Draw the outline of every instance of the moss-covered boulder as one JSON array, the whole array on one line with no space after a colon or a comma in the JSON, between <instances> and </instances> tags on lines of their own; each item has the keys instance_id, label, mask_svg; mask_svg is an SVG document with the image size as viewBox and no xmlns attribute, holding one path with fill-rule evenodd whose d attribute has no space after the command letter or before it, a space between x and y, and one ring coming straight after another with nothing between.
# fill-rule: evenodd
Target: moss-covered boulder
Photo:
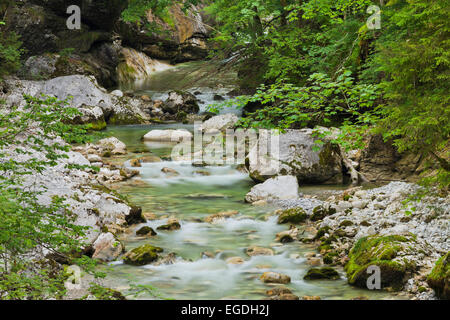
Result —
<instances>
[{"instance_id":1,"label":"moss-covered boulder","mask_svg":"<svg viewBox=\"0 0 450 320\"><path fill-rule=\"evenodd\" d=\"M304 209L300 208L291 208L293 209L288 209L281 212L278 218L278 223L281 224L290 223L294 224L298 224L304 222L307 218L308 216Z\"/></svg>"},{"instance_id":2,"label":"moss-covered boulder","mask_svg":"<svg viewBox=\"0 0 450 320\"><path fill-rule=\"evenodd\" d=\"M406 273L415 269L415 265L412 261L408 260L407 256L415 253L414 248L416 243L415 236L411 234L409 235L392 235L382 236L376 235L362 238L356 242L349 254L349 260L345 267L349 284L364 288L367 288L367 279L372 275L366 271L369 266L379 266L381 273L381 287L390 287L396 290L400 290L403 286Z\"/></svg>"},{"instance_id":3,"label":"moss-covered boulder","mask_svg":"<svg viewBox=\"0 0 450 320\"><path fill-rule=\"evenodd\" d=\"M308 280L319 280L323 279L330 280L336 280L340 278L338 272L334 269L330 267L325 267L321 268L314 268L310 269L304 277L303 279Z\"/></svg>"},{"instance_id":4,"label":"moss-covered boulder","mask_svg":"<svg viewBox=\"0 0 450 320\"><path fill-rule=\"evenodd\" d=\"M124 263L132 265L142 266L150 263L158 259L158 253L161 253L164 249L147 244L136 248L128 252L124 257Z\"/></svg>"},{"instance_id":5,"label":"moss-covered boulder","mask_svg":"<svg viewBox=\"0 0 450 320\"><path fill-rule=\"evenodd\" d=\"M154 236L158 234L150 227L146 226L145 226L136 231L136 235L141 236Z\"/></svg>"},{"instance_id":6,"label":"moss-covered boulder","mask_svg":"<svg viewBox=\"0 0 450 320\"><path fill-rule=\"evenodd\" d=\"M435 266L432 271L428 276L427 281L431 288L435 290L437 296L442 299L450 299L450 251L442 257L437 261Z\"/></svg>"}]
</instances>

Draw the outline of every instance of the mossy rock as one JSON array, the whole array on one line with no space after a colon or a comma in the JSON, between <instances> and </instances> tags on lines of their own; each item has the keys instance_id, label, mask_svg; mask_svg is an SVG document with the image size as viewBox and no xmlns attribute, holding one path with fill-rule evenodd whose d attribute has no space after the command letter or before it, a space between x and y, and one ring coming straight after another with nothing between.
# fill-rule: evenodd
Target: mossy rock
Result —
<instances>
[{"instance_id":1,"label":"mossy rock","mask_svg":"<svg viewBox=\"0 0 450 320\"><path fill-rule=\"evenodd\" d=\"M281 224L290 223L294 224L298 224L304 222L307 218L308 216L304 209L300 208L291 208L293 209L288 209L283 211L279 216L278 219L278 223Z\"/></svg>"},{"instance_id":2,"label":"mossy rock","mask_svg":"<svg viewBox=\"0 0 450 320\"><path fill-rule=\"evenodd\" d=\"M382 288L390 287L395 290L399 290L403 287L405 275L408 271L412 271L415 267L413 263L404 259L396 259L402 251L409 247L413 247L416 241L415 236L411 235L396 235L380 236L376 235L362 238L356 242L349 254L349 260L345 267L347 273L348 283L363 288L367 288L367 279L372 275L366 271L369 266L379 266L381 273L381 284Z\"/></svg>"},{"instance_id":3,"label":"mossy rock","mask_svg":"<svg viewBox=\"0 0 450 320\"><path fill-rule=\"evenodd\" d=\"M326 208L322 206L318 206L313 209L313 213L310 218L311 221L316 221L323 220L325 217L336 213L336 209L332 207L328 208Z\"/></svg>"},{"instance_id":4,"label":"mossy rock","mask_svg":"<svg viewBox=\"0 0 450 320\"><path fill-rule=\"evenodd\" d=\"M179 222L173 222L171 223L170 223L163 225L157 227L157 230L170 231L179 230L181 228L181 224L180 226Z\"/></svg>"},{"instance_id":5,"label":"mossy rock","mask_svg":"<svg viewBox=\"0 0 450 320\"><path fill-rule=\"evenodd\" d=\"M164 249L147 244L136 248L130 251L125 255L124 259L124 263L132 265L142 266L150 263L158 259L158 253L162 252Z\"/></svg>"},{"instance_id":6,"label":"mossy rock","mask_svg":"<svg viewBox=\"0 0 450 320\"><path fill-rule=\"evenodd\" d=\"M317 240L321 238L327 233L329 232L330 228L331 227L326 226L321 228L317 231L317 232L314 238L314 240Z\"/></svg>"},{"instance_id":7,"label":"mossy rock","mask_svg":"<svg viewBox=\"0 0 450 320\"><path fill-rule=\"evenodd\" d=\"M304 277L303 279L306 280L319 280L323 279L330 280L336 280L340 278L338 272L334 269L330 267L325 267L321 268L314 268L310 269Z\"/></svg>"},{"instance_id":8,"label":"mossy rock","mask_svg":"<svg viewBox=\"0 0 450 320\"><path fill-rule=\"evenodd\" d=\"M146 226L145 226L136 231L136 235L141 236L154 236L158 234L150 227Z\"/></svg>"},{"instance_id":9,"label":"mossy rock","mask_svg":"<svg viewBox=\"0 0 450 320\"><path fill-rule=\"evenodd\" d=\"M446 300L450 299L450 251L442 257L437 261L435 266L432 271L428 276L427 281L430 287L434 289L437 296L442 299L446 299Z\"/></svg>"}]
</instances>

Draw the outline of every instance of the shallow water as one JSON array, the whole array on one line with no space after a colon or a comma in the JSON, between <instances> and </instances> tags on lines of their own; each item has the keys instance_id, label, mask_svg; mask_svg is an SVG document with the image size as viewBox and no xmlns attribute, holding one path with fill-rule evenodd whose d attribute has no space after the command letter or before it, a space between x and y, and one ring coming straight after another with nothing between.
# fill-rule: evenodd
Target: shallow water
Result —
<instances>
[{"instance_id":1,"label":"shallow water","mask_svg":"<svg viewBox=\"0 0 450 320\"><path fill-rule=\"evenodd\" d=\"M317 295L324 299L348 299L359 296L366 296L371 299L398 298L387 293L358 289L347 285L344 272L340 268L341 280L333 281L304 281L303 277L311 266L307 264L303 254L316 251L312 245L296 242L288 244L275 243L275 233L289 229L289 225L278 225L273 214L274 208L253 206L244 202L245 195L254 184L249 177L231 166L197 168L188 163L164 161L160 163L148 163L137 169L141 172L138 179L131 180L118 186L118 192L128 196L133 203L142 207L144 212L154 212L158 219L134 227L133 233L122 238L128 250L146 243L164 248L164 254L174 252L179 258L174 264L157 266L151 265L139 267L126 265L119 261L111 264L108 273L111 286L126 293L130 285L150 285L157 288L158 297L177 299L266 299L265 291L274 285L263 284L258 278L265 271L279 272L291 276L291 283L287 285L298 296ZM203 112L216 94L220 94L227 98L227 85L232 83L208 73L209 66L205 67L198 63L190 63L164 71L145 81L122 87L140 94L147 94L155 98L163 99L169 90L182 89L195 93L202 101L201 106ZM150 154L168 158L173 144L141 142L141 137L151 130L181 128L193 131L193 125L172 124L158 125L109 126L105 134L109 136L114 136L126 143L130 154L121 160L128 164L127 159ZM176 231L157 231L157 237L144 239L135 236L135 231L145 224L155 229L166 222L170 216L180 219L181 229ZM344 186L309 186L300 188L302 193L323 196L331 190L342 189ZM212 224L202 220L209 215L228 210L237 210L240 214ZM275 255L248 257L244 250L250 246L273 248ZM240 265L232 265L225 262L228 257L242 257L246 261ZM180 176L170 177L160 171L164 167L175 169ZM136 297L140 299L156 298L153 294L148 293ZM214 258L204 257L203 252L213 253ZM209 172L208 176L198 174L199 170ZM301 227L299 232L306 232Z\"/></svg>"},{"instance_id":2,"label":"shallow water","mask_svg":"<svg viewBox=\"0 0 450 320\"><path fill-rule=\"evenodd\" d=\"M266 271L274 271L289 275L293 281L287 285L297 296L310 295L318 295L325 299L347 299L363 295L376 299L393 297L388 294L353 288L346 284L345 275L341 269L342 280L333 281L306 281L302 279L310 267L303 255L314 250L313 246L297 242L289 244L274 243L276 233L288 229L288 225L278 225L272 213L275 209L271 207L257 207L247 204L243 200L245 195L254 183L248 177L231 166L198 168L186 163L164 161L160 163L148 163L137 169L141 172L140 177L145 183L136 183L132 180L121 185L118 190L136 204L142 206L144 212L154 212L159 219L135 226L134 231L146 224L156 230L159 225L165 224L169 216L177 217L181 224L181 229L176 231L157 231L158 237L143 239L135 236L134 232L123 239L128 250L146 243L162 247L165 253L175 252L180 259L172 265L134 267L117 262L112 264L108 276L117 288L126 289L131 283L154 286L159 294L166 298L179 299L262 299L266 297L265 291L272 286L261 283L259 276ZM146 144L140 141L140 137L152 129L180 127L180 125L166 125L112 127L108 129L107 135L115 136L126 143L131 151L146 149L154 155L165 156L170 152L171 144ZM240 213L233 217L213 224L201 222L206 216L226 210L236 210ZM250 257L245 254L245 249L250 246L259 246L273 248L275 256L264 256ZM301 187L302 192L309 194L318 194L327 187L319 186ZM241 265L231 265L224 262L228 257L241 256L246 262ZM177 170L180 175L176 177L168 177L160 171L164 166ZM202 257L202 252L209 252L215 255L214 259ZM194 173L199 170L208 171L211 176L204 176ZM144 294L137 297L142 299L155 298L149 294Z\"/></svg>"}]
</instances>

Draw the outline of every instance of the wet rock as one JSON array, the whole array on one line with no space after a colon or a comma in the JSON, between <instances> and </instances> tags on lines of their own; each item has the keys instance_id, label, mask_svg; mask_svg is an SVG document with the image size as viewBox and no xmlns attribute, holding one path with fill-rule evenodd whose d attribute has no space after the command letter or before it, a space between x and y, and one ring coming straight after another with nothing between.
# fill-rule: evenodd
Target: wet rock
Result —
<instances>
[{"instance_id":1,"label":"wet rock","mask_svg":"<svg viewBox=\"0 0 450 320\"><path fill-rule=\"evenodd\" d=\"M124 96L123 92L120 90L115 90L110 93L112 95L120 98Z\"/></svg>"},{"instance_id":2,"label":"wet rock","mask_svg":"<svg viewBox=\"0 0 450 320\"><path fill-rule=\"evenodd\" d=\"M321 268L314 268L310 269L304 277L303 279L308 280L318 280L322 279L335 280L339 279L340 277L337 271L334 269L330 267L325 267Z\"/></svg>"},{"instance_id":3,"label":"wet rock","mask_svg":"<svg viewBox=\"0 0 450 320\"><path fill-rule=\"evenodd\" d=\"M215 254L211 252L205 251L206 252L202 252L201 255L202 258L209 258L213 259L215 258Z\"/></svg>"},{"instance_id":4,"label":"wet rock","mask_svg":"<svg viewBox=\"0 0 450 320\"><path fill-rule=\"evenodd\" d=\"M162 172L168 175L169 176L179 176L179 173L175 170L171 168L166 167L161 170L161 172Z\"/></svg>"},{"instance_id":5,"label":"wet rock","mask_svg":"<svg viewBox=\"0 0 450 320\"><path fill-rule=\"evenodd\" d=\"M172 231L177 230L181 228L181 226L178 220L174 218L170 218L167 224L163 225L157 227L157 230Z\"/></svg>"},{"instance_id":6,"label":"wet rock","mask_svg":"<svg viewBox=\"0 0 450 320\"><path fill-rule=\"evenodd\" d=\"M181 130L153 130L148 133L143 137L144 141L149 141L170 142L174 142L189 141L192 139L192 135L189 131L179 129Z\"/></svg>"},{"instance_id":7,"label":"wet rock","mask_svg":"<svg viewBox=\"0 0 450 320\"><path fill-rule=\"evenodd\" d=\"M151 227L145 226L143 227L142 227L136 231L136 235L141 236L156 236L157 234Z\"/></svg>"},{"instance_id":8,"label":"wet rock","mask_svg":"<svg viewBox=\"0 0 450 320\"><path fill-rule=\"evenodd\" d=\"M323 263L321 263L321 259L319 258L312 257L307 259L307 264L313 266L319 266Z\"/></svg>"},{"instance_id":9,"label":"wet rock","mask_svg":"<svg viewBox=\"0 0 450 320\"><path fill-rule=\"evenodd\" d=\"M228 264L242 264L246 261L243 258L239 257L231 257L226 260L227 265Z\"/></svg>"},{"instance_id":10,"label":"wet rock","mask_svg":"<svg viewBox=\"0 0 450 320\"><path fill-rule=\"evenodd\" d=\"M303 295L302 300L321 300L320 296L304 296Z\"/></svg>"},{"instance_id":11,"label":"wet rock","mask_svg":"<svg viewBox=\"0 0 450 320\"><path fill-rule=\"evenodd\" d=\"M296 228L292 228L292 229L278 233L276 236L276 241L278 241L282 243L287 243L295 241L297 238L298 233L298 229Z\"/></svg>"},{"instance_id":12,"label":"wet rock","mask_svg":"<svg viewBox=\"0 0 450 320\"><path fill-rule=\"evenodd\" d=\"M156 156L150 155L152 156L147 156L139 158L139 161L142 163L155 163L162 162L162 159Z\"/></svg>"},{"instance_id":13,"label":"wet rock","mask_svg":"<svg viewBox=\"0 0 450 320\"><path fill-rule=\"evenodd\" d=\"M267 290L266 293L269 296L276 296L284 294L292 294L292 292L289 288L282 286L277 286L277 287Z\"/></svg>"},{"instance_id":14,"label":"wet rock","mask_svg":"<svg viewBox=\"0 0 450 320\"><path fill-rule=\"evenodd\" d=\"M158 253L163 252L163 248L155 247L149 244L145 245L141 246L130 251L124 256L124 263L134 265L140 266L148 264L158 259Z\"/></svg>"},{"instance_id":15,"label":"wet rock","mask_svg":"<svg viewBox=\"0 0 450 320\"><path fill-rule=\"evenodd\" d=\"M205 222L210 223L217 223L217 222L236 215L239 213L237 210L232 210L230 211L220 212L216 214L211 215L205 218Z\"/></svg>"},{"instance_id":16,"label":"wet rock","mask_svg":"<svg viewBox=\"0 0 450 320\"><path fill-rule=\"evenodd\" d=\"M142 208L134 206L130 209L128 216L127 214L126 218L125 218L128 225L130 225L144 223L146 222L146 220L143 216L142 212Z\"/></svg>"},{"instance_id":17,"label":"wet rock","mask_svg":"<svg viewBox=\"0 0 450 320\"><path fill-rule=\"evenodd\" d=\"M298 199L298 183L296 178L292 176L280 176L273 178L269 179L263 183L257 185L253 187L249 193L245 197L246 202L252 203L261 200L294 199Z\"/></svg>"},{"instance_id":18,"label":"wet rock","mask_svg":"<svg viewBox=\"0 0 450 320\"><path fill-rule=\"evenodd\" d=\"M260 247L256 246L252 246L246 249L246 254L250 256L267 255L271 256L275 254L274 253L272 249L268 248Z\"/></svg>"},{"instance_id":19,"label":"wet rock","mask_svg":"<svg viewBox=\"0 0 450 320\"><path fill-rule=\"evenodd\" d=\"M140 163L139 159L131 159L130 162L130 166L133 167L142 167L141 162Z\"/></svg>"},{"instance_id":20,"label":"wet rock","mask_svg":"<svg viewBox=\"0 0 450 320\"><path fill-rule=\"evenodd\" d=\"M160 256L156 262L152 264L156 266L165 265L171 265L175 263L178 258L178 256L174 253L172 252L161 258Z\"/></svg>"},{"instance_id":21,"label":"wet rock","mask_svg":"<svg viewBox=\"0 0 450 320\"><path fill-rule=\"evenodd\" d=\"M210 172L201 170L197 170L199 171L195 171L194 174L204 176L210 176L211 174Z\"/></svg>"},{"instance_id":22,"label":"wet rock","mask_svg":"<svg viewBox=\"0 0 450 320\"><path fill-rule=\"evenodd\" d=\"M279 295L271 296L267 299L270 300L299 300L299 297L293 294L281 294Z\"/></svg>"},{"instance_id":23,"label":"wet rock","mask_svg":"<svg viewBox=\"0 0 450 320\"><path fill-rule=\"evenodd\" d=\"M92 257L99 260L107 262L112 261L119 257L124 250L123 245L115 237L112 233L108 232L109 233L104 233L100 234L96 241L93 244L94 253Z\"/></svg>"},{"instance_id":24,"label":"wet rock","mask_svg":"<svg viewBox=\"0 0 450 320\"><path fill-rule=\"evenodd\" d=\"M449 300L450 298L450 252L441 257L436 263L432 271L427 278L427 281L430 287L434 290L436 294L439 298Z\"/></svg>"},{"instance_id":25,"label":"wet rock","mask_svg":"<svg viewBox=\"0 0 450 320\"><path fill-rule=\"evenodd\" d=\"M291 282L291 278L289 276L282 274L274 272L265 272L260 278L261 281L265 283L275 283L286 284Z\"/></svg>"},{"instance_id":26,"label":"wet rock","mask_svg":"<svg viewBox=\"0 0 450 320\"><path fill-rule=\"evenodd\" d=\"M302 208L298 207L299 208L294 208L285 210L280 213L277 222L280 224L290 223L294 224L298 224L304 222L307 218L308 216L306 212Z\"/></svg>"}]
</instances>

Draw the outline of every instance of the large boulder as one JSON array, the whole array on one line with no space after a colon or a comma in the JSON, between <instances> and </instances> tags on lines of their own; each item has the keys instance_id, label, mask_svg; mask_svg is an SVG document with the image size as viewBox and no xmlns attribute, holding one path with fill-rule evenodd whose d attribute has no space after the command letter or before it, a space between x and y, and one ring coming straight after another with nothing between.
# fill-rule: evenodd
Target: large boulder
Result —
<instances>
[{"instance_id":1,"label":"large boulder","mask_svg":"<svg viewBox=\"0 0 450 320\"><path fill-rule=\"evenodd\" d=\"M363 288L367 288L367 279L372 275L366 271L369 266L376 266L380 268L381 276L381 287L391 287L397 290L401 289L406 279L406 274L415 270L416 266L412 258L417 254L417 242L414 235L409 234L405 235L391 235L383 236L375 235L361 238L355 243L348 256L350 261L344 266L347 273L348 283Z\"/></svg>"},{"instance_id":2,"label":"large boulder","mask_svg":"<svg viewBox=\"0 0 450 320\"><path fill-rule=\"evenodd\" d=\"M280 176L269 179L263 183L254 186L246 196L245 199L247 202L252 203L261 200L279 200L296 199L299 197L298 192L299 188L297 178L293 176Z\"/></svg>"},{"instance_id":3,"label":"large boulder","mask_svg":"<svg viewBox=\"0 0 450 320\"><path fill-rule=\"evenodd\" d=\"M7 106L15 105L20 107L25 105L24 94L38 97L42 94L54 96L60 100L68 99L68 107L76 108L83 114L73 119L74 123L84 124L88 123L92 124L94 129L102 129L106 126L106 122L113 124L135 124L144 123L149 117L143 110L143 105L137 99L127 98L119 98L110 94L103 88L99 86L95 78L91 76L75 75L60 77L45 81L11 80L6 81L6 93L2 94Z\"/></svg>"},{"instance_id":4,"label":"large boulder","mask_svg":"<svg viewBox=\"0 0 450 320\"><path fill-rule=\"evenodd\" d=\"M239 120L239 117L234 114L230 113L228 114L218 115L211 118L206 121L202 124L201 130L206 132L213 131L224 131L227 129L232 129L236 125Z\"/></svg>"},{"instance_id":5,"label":"large boulder","mask_svg":"<svg viewBox=\"0 0 450 320\"><path fill-rule=\"evenodd\" d=\"M326 138L321 138L323 144L316 143L319 138L316 138L312 129L304 129L300 130L288 130L284 133L280 134L260 134L257 145L252 148L248 156L248 167L251 178L260 182L277 175L292 175L298 178L299 183L313 183L338 184L343 182L343 174L341 153L339 147ZM269 146L273 144L276 150L272 150L269 154L261 154L262 146Z\"/></svg>"},{"instance_id":6,"label":"large boulder","mask_svg":"<svg viewBox=\"0 0 450 320\"><path fill-rule=\"evenodd\" d=\"M173 115L177 115L181 112L188 114L194 114L198 113L200 109L199 107L197 98L192 94L188 92L177 91L169 92L168 98L161 107L163 111Z\"/></svg>"},{"instance_id":7,"label":"large boulder","mask_svg":"<svg viewBox=\"0 0 450 320\"><path fill-rule=\"evenodd\" d=\"M128 252L124 257L123 263L133 265L140 266L148 264L157 260L159 256L158 254L162 252L163 248L155 247L149 244L147 244L136 248Z\"/></svg>"},{"instance_id":8,"label":"large boulder","mask_svg":"<svg viewBox=\"0 0 450 320\"><path fill-rule=\"evenodd\" d=\"M153 130L146 134L143 138L144 141L148 141L169 142L177 142L191 140L192 138L192 133L186 130L181 129L177 130L172 130L168 129L170 130Z\"/></svg>"},{"instance_id":9,"label":"large boulder","mask_svg":"<svg viewBox=\"0 0 450 320\"><path fill-rule=\"evenodd\" d=\"M428 284L433 288L439 298L446 299L446 300L450 299L450 252L449 252L443 256L437 261L435 266L432 271L429 275L427 279Z\"/></svg>"}]
</instances>

